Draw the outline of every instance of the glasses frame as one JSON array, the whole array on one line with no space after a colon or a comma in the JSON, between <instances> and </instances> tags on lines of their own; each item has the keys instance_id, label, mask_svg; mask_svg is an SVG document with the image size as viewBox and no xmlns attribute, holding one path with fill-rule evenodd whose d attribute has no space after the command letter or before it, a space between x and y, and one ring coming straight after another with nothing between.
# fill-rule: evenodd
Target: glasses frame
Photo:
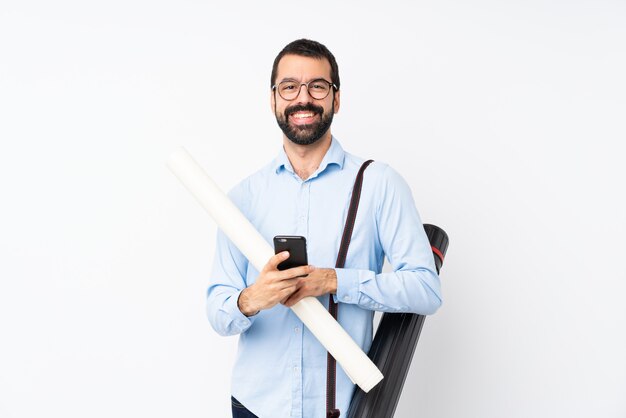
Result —
<instances>
[{"instance_id":1,"label":"glasses frame","mask_svg":"<svg viewBox=\"0 0 626 418\"><path fill-rule=\"evenodd\" d=\"M300 83L298 90L298 92L294 98L290 99L284 98L278 89L279 85L285 82L296 82L292 80L284 80L279 83L272 86L272 91L277 91L279 96L284 100L291 101L295 100L299 97L301 90L301 86L306 86L307 93L310 97L316 100L323 100L328 97L328 96L333 88L336 92L339 88L333 83L323 78L317 78L310 81L306 83ZM309 84L313 82L318 82L323 81L329 84L329 88L328 93L322 98L315 98L310 92L309 88Z\"/></svg>"}]
</instances>

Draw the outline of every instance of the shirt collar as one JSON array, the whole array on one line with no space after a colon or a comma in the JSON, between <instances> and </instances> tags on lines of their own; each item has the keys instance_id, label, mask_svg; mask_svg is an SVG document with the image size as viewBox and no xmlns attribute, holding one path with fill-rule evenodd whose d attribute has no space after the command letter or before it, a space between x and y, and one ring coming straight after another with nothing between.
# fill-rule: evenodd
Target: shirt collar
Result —
<instances>
[{"instance_id":1,"label":"shirt collar","mask_svg":"<svg viewBox=\"0 0 626 418\"><path fill-rule=\"evenodd\" d=\"M320 173L324 171L328 166L333 164L337 165L342 170L345 158L345 152L336 138L332 135L331 140L331 144L318 168L311 178L315 177ZM283 147L281 151L272 163L275 173L278 174L284 169L292 173L295 173Z\"/></svg>"}]
</instances>

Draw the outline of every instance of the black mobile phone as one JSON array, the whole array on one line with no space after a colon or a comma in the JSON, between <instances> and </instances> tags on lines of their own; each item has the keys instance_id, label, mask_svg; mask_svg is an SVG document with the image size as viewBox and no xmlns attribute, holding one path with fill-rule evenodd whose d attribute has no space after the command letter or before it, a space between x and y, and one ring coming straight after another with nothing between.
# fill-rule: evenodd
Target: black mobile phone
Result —
<instances>
[{"instance_id":1,"label":"black mobile phone","mask_svg":"<svg viewBox=\"0 0 626 418\"><path fill-rule=\"evenodd\" d=\"M279 235L274 237L273 242L274 240L275 255L283 251L289 251L290 255L288 259L282 262L277 266L278 270L284 270L295 267L303 266L308 264L306 246L306 239L302 236L295 236Z\"/></svg>"}]
</instances>

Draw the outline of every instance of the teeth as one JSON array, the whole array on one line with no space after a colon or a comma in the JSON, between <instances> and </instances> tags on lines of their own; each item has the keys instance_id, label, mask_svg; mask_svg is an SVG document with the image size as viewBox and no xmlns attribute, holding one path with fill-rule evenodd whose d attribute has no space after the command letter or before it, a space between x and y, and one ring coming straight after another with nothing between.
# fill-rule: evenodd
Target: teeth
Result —
<instances>
[{"instance_id":1,"label":"teeth","mask_svg":"<svg viewBox=\"0 0 626 418\"><path fill-rule=\"evenodd\" d=\"M299 118L303 118L312 117L313 115L313 113L298 113L294 114L294 117Z\"/></svg>"}]
</instances>

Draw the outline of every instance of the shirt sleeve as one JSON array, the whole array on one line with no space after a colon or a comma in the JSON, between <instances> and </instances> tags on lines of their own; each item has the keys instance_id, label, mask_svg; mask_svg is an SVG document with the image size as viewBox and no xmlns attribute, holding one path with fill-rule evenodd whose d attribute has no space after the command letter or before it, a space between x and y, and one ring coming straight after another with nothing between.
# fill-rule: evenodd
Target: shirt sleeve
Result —
<instances>
[{"instance_id":1,"label":"shirt sleeve","mask_svg":"<svg viewBox=\"0 0 626 418\"><path fill-rule=\"evenodd\" d=\"M238 308L238 299L246 284L245 278L248 267L248 260L220 229L217 233L215 256L206 301L206 312L210 323L217 333L221 335L235 335L246 331L253 323L255 316L247 317ZM237 200L233 191L229 195L237 206Z\"/></svg>"},{"instance_id":2,"label":"shirt sleeve","mask_svg":"<svg viewBox=\"0 0 626 418\"><path fill-rule=\"evenodd\" d=\"M431 248L413 199L410 189L402 177L389 167L386 167L381 180L377 186L373 196L379 203L376 212L378 235L383 251L394 271L380 274L370 270L346 268L337 270L337 289L336 300L343 303L357 304L365 309L389 312L409 312L426 315L434 313L442 303L439 277L437 275Z\"/></svg>"}]
</instances>

